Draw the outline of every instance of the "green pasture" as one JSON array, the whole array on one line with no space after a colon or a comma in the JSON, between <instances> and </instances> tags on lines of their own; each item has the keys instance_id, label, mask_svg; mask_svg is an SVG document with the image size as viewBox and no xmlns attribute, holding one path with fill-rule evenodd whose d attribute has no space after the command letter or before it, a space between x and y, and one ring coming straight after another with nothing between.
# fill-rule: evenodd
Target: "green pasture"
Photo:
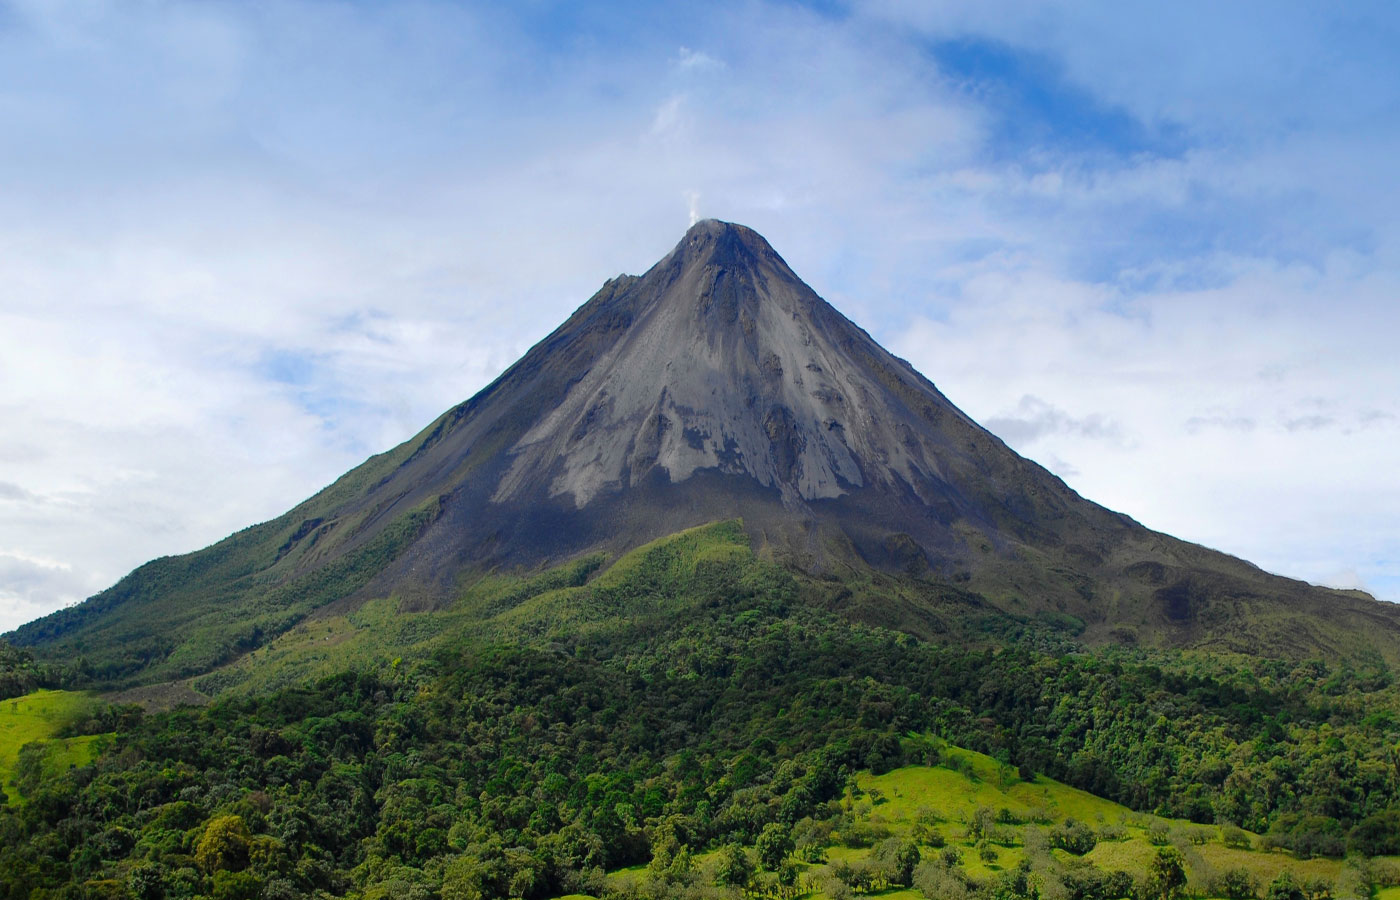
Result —
<instances>
[{"instance_id":1,"label":"green pasture","mask_svg":"<svg viewBox=\"0 0 1400 900\"><path fill-rule=\"evenodd\" d=\"M14 783L21 747L32 742L42 742L47 746L42 765L47 775L88 763L96 754L103 736L55 737L65 725L83 716L94 700L86 693L51 690L40 690L21 697L0 701L0 787L15 803L19 795Z\"/></svg>"}]
</instances>

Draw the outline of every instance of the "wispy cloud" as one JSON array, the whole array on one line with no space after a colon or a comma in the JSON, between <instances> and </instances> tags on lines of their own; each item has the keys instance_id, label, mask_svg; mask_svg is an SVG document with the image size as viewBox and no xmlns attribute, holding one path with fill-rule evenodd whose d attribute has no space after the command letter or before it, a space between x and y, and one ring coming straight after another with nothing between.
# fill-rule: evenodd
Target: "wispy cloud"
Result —
<instances>
[{"instance_id":1,"label":"wispy cloud","mask_svg":"<svg viewBox=\"0 0 1400 900\"><path fill-rule=\"evenodd\" d=\"M93 591L93 585L66 563L31 557L22 553L0 550L0 603L14 611L11 615L26 615L31 618L51 610L56 603L65 604L77 602Z\"/></svg>"},{"instance_id":2,"label":"wispy cloud","mask_svg":"<svg viewBox=\"0 0 1400 900\"><path fill-rule=\"evenodd\" d=\"M33 502L39 499L35 495L18 485L8 482L0 481L0 500L5 500L23 502Z\"/></svg>"},{"instance_id":3,"label":"wispy cloud","mask_svg":"<svg viewBox=\"0 0 1400 900\"><path fill-rule=\"evenodd\" d=\"M1026 395L1021 398L1013 412L989 417L982 424L1013 446L1021 448L1050 435L1071 435L1096 440L1121 441L1121 429L1110 419L1096 412L1077 418L1038 397Z\"/></svg>"},{"instance_id":4,"label":"wispy cloud","mask_svg":"<svg viewBox=\"0 0 1400 900\"><path fill-rule=\"evenodd\" d=\"M1336 424L1334 419L1329 416L1315 414L1283 420L1283 427L1290 432L1307 431L1317 431L1332 427Z\"/></svg>"},{"instance_id":5,"label":"wispy cloud","mask_svg":"<svg viewBox=\"0 0 1400 900\"><path fill-rule=\"evenodd\" d=\"M1244 415L1211 414L1192 416L1185 421L1185 426L1188 433L1194 434L1209 429L1216 428L1231 431L1246 432L1254 430L1257 426L1257 421L1252 417Z\"/></svg>"},{"instance_id":6,"label":"wispy cloud","mask_svg":"<svg viewBox=\"0 0 1400 900\"><path fill-rule=\"evenodd\" d=\"M688 47L683 46L679 48L675 64L682 71L718 69L724 67L724 62L702 51L694 50Z\"/></svg>"}]
</instances>

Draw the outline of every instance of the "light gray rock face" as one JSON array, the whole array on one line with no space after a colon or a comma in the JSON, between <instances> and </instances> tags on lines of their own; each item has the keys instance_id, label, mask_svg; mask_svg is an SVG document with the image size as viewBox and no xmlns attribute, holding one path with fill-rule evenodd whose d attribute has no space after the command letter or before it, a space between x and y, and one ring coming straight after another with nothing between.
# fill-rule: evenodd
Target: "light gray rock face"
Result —
<instances>
[{"instance_id":1,"label":"light gray rock face","mask_svg":"<svg viewBox=\"0 0 1400 900\"><path fill-rule=\"evenodd\" d=\"M751 477L764 487L778 489L786 503L835 498L862 486L907 484L920 494L931 479L941 480L934 443L890 413L880 373L861 363L869 358L918 376L816 296L755 231L709 219L693 226L679 245L629 290L639 299L629 328L567 392L555 409L541 419L511 448L512 462L492 499L504 503L547 476L552 496L567 495L581 508L603 493L633 486L658 466L674 484L704 469ZM927 399L961 416L932 389ZM850 345L859 344L864 353L853 356Z\"/></svg>"}]
</instances>

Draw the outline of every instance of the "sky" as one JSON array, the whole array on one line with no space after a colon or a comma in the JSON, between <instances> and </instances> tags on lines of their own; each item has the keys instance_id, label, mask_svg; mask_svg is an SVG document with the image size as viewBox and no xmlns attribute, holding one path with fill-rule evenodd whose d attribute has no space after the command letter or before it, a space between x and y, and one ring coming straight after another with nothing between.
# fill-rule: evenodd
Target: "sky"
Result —
<instances>
[{"instance_id":1,"label":"sky","mask_svg":"<svg viewBox=\"0 0 1400 900\"><path fill-rule=\"evenodd\" d=\"M1400 601L1400 215L1400 7L1384 2L874 2L523 3L0 0L0 632L94 594L150 558L191 551L288 509L370 455L393 447L481 388L617 273L641 273L678 241L695 214L754 226L818 293L930 378L957 405L1080 493L1151 527L1231 553L1282 574Z\"/></svg>"}]
</instances>

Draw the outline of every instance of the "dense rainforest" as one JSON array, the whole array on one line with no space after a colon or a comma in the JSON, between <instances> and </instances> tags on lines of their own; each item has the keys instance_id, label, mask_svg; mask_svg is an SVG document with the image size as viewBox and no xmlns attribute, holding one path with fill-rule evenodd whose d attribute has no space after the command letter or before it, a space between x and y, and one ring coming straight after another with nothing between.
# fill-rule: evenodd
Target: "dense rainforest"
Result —
<instances>
[{"instance_id":1,"label":"dense rainforest","mask_svg":"<svg viewBox=\"0 0 1400 900\"><path fill-rule=\"evenodd\" d=\"M1079 646L1073 622L1049 618L988 622L986 640L936 642L852 620L838 608L809 602L800 578L749 555L677 571L672 560L655 572L642 567L616 590L684 597L653 614L620 617L526 641L447 641L420 658L384 658L305 685L160 713L107 705L68 725L69 732L113 733L91 764L46 773L41 744L28 746L0 817L0 897L273 898L316 896L475 898L736 891L753 884L746 847L773 865L778 890L798 891L783 859L822 860L827 844L878 841L848 820L854 773L950 762L948 744L995 758L1005 779L1055 778L1143 812L1257 832L1268 846L1297 857L1400 854L1400 733L1396 687L1387 668ZM1021 870L990 881L955 877L958 862L925 845L888 846L885 885L910 884L916 862L937 891L998 900L1030 900L1046 888ZM1065 900L1171 896L1169 875L1148 871L1120 881L1077 874L1056 882ZM10 695L75 677L0 645L0 683ZM687 876L695 856L716 851L720 886ZM624 890L604 877L609 870L648 864L647 877Z\"/></svg>"},{"instance_id":2,"label":"dense rainforest","mask_svg":"<svg viewBox=\"0 0 1400 900\"><path fill-rule=\"evenodd\" d=\"M23 695L41 687L56 687L73 680L76 674L67 667L41 664L35 660L32 651L22 647L16 648L0 639L0 701Z\"/></svg>"}]
</instances>

